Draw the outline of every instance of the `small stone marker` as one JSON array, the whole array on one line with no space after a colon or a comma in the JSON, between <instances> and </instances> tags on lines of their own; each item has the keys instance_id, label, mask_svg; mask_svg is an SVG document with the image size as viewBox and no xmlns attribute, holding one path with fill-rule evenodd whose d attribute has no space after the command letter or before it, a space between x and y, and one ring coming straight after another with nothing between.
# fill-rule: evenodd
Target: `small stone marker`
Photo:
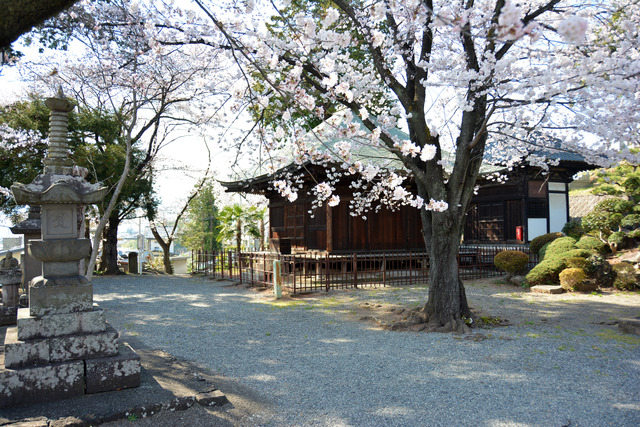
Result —
<instances>
[{"instance_id":1,"label":"small stone marker","mask_svg":"<svg viewBox=\"0 0 640 427\"><path fill-rule=\"evenodd\" d=\"M282 298L282 285L281 264L280 260L273 261L273 266L274 294L277 300L278 299Z\"/></svg>"},{"instance_id":2,"label":"small stone marker","mask_svg":"<svg viewBox=\"0 0 640 427\"><path fill-rule=\"evenodd\" d=\"M22 281L22 272L19 267L17 259L12 257L12 252L8 251L6 257L0 261L0 282L2 285L2 306L0 306L0 326L16 324L17 316L17 312L19 304L19 287Z\"/></svg>"},{"instance_id":3,"label":"small stone marker","mask_svg":"<svg viewBox=\"0 0 640 427\"><path fill-rule=\"evenodd\" d=\"M541 293L556 294L560 294L566 291L560 286L558 285L538 285L536 286L531 287L531 291L534 292Z\"/></svg>"}]
</instances>

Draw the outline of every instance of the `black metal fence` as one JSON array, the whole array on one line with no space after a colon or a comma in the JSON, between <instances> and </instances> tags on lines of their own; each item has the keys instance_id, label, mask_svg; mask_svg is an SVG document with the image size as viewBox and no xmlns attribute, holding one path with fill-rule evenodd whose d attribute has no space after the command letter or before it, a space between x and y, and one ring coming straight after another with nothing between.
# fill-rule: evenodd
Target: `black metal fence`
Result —
<instances>
[{"instance_id":1,"label":"black metal fence","mask_svg":"<svg viewBox=\"0 0 640 427\"><path fill-rule=\"evenodd\" d=\"M274 261L278 263L281 273L283 288L293 293L322 290L376 286L427 284L430 260L425 252L380 252L341 254L298 254L286 255L268 252L237 253L232 251L198 251L192 253L191 273L208 275L217 278L238 281L254 285L273 286ZM458 259L459 274L462 279L469 279L500 276L504 274L493 265L493 259L496 254L504 250L519 250L529 255L529 269L536 265L538 261L537 256L530 253L528 246L473 246L465 245L460 248Z\"/></svg>"}]
</instances>

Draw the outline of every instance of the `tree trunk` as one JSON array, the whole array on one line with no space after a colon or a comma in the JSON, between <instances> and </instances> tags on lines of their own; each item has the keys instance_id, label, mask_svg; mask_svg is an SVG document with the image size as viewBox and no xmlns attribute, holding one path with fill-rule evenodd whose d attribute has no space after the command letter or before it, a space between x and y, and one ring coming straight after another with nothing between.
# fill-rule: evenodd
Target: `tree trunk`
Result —
<instances>
[{"instance_id":1,"label":"tree trunk","mask_svg":"<svg viewBox=\"0 0 640 427\"><path fill-rule=\"evenodd\" d=\"M260 218L259 224L260 230L260 245L259 250L261 251L265 251L265 223L264 218Z\"/></svg>"},{"instance_id":2,"label":"tree trunk","mask_svg":"<svg viewBox=\"0 0 640 427\"><path fill-rule=\"evenodd\" d=\"M120 219L113 216L109 218L108 224L104 233L102 254L101 263L101 270L106 274L115 275L120 273L119 267L117 263L117 246L118 240L117 236Z\"/></svg>"},{"instance_id":3,"label":"tree trunk","mask_svg":"<svg viewBox=\"0 0 640 427\"><path fill-rule=\"evenodd\" d=\"M241 251L242 228L242 223L240 219L238 218L236 222L236 245L237 245L236 249L237 253L240 253Z\"/></svg>"},{"instance_id":4,"label":"tree trunk","mask_svg":"<svg viewBox=\"0 0 640 427\"><path fill-rule=\"evenodd\" d=\"M431 224L427 224L431 230L429 242L425 242L429 255L429 293L427 302L419 314L420 321L427 324L426 330L442 332L456 332L465 333L471 331L462 317L470 318L471 314L467 301L463 284L459 277L458 264L458 259L460 232L464 219L464 215L460 216L453 212L448 211L443 213L432 213L428 215L423 215L423 223L426 218L431 218ZM431 254L438 254L432 257Z\"/></svg>"},{"instance_id":5,"label":"tree trunk","mask_svg":"<svg viewBox=\"0 0 640 427\"><path fill-rule=\"evenodd\" d=\"M151 226L150 228L154 237L163 250L163 264L165 273L170 274L174 274L173 268L170 257L170 247L173 239L164 240L157 230L156 226Z\"/></svg>"}]
</instances>

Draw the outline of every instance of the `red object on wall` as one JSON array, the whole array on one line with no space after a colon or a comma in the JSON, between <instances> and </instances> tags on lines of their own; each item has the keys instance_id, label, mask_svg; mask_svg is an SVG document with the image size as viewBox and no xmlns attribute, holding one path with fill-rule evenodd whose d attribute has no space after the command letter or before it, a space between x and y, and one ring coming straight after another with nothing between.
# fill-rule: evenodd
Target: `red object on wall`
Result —
<instances>
[{"instance_id":1,"label":"red object on wall","mask_svg":"<svg viewBox=\"0 0 640 427\"><path fill-rule=\"evenodd\" d=\"M516 239L520 241L522 241L524 240L523 235L523 226L517 226L516 229Z\"/></svg>"}]
</instances>

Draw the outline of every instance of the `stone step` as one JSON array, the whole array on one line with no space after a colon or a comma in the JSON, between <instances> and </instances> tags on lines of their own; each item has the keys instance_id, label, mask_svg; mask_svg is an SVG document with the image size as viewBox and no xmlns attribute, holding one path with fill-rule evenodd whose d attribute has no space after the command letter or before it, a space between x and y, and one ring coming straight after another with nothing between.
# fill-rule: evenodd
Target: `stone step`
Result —
<instances>
[{"instance_id":1,"label":"stone step","mask_svg":"<svg viewBox=\"0 0 640 427\"><path fill-rule=\"evenodd\" d=\"M105 318L104 311L95 303L91 311L60 314L55 314L38 317L31 316L28 308L18 309L18 339L22 341L39 338L47 338L67 335L103 332L107 330L108 325Z\"/></svg>"},{"instance_id":2,"label":"stone step","mask_svg":"<svg viewBox=\"0 0 640 427\"><path fill-rule=\"evenodd\" d=\"M23 341L18 339L17 327L8 327L5 337L5 367L11 369L29 366L40 366L58 362L93 358L97 358L113 356L118 354L118 332L110 326L103 332L87 334L78 334Z\"/></svg>"},{"instance_id":3,"label":"stone step","mask_svg":"<svg viewBox=\"0 0 640 427\"><path fill-rule=\"evenodd\" d=\"M119 345L119 352L116 356L102 358L90 359L85 360L86 372L86 393L91 394L100 392L120 390L120 389L136 387L140 384L140 356L126 343Z\"/></svg>"},{"instance_id":4,"label":"stone step","mask_svg":"<svg viewBox=\"0 0 640 427\"><path fill-rule=\"evenodd\" d=\"M83 395L85 388L85 363L81 361L73 361L19 369L0 369L0 407L7 407L22 404L29 404L42 401L63 399Z\"/></svg>"},{"instance_id":5,"label":"stone step","mask_svg":"<svg viewBox=\"0 0 640 427\"><path fill-rule=\"evenodd\" d=\"M140 357L126 344L120 343L118 354L108 357L66 362L54 363L44 366L33 366L15 369L0 368L0 408L21 405L26 405L48 401L57 400L89 394L107 391L113 391L126 388L137 387L140 383Z\"/></svg>"},{"instance_id":6,"label":"stone step","mask_svg":"<svg viewBox=\"0 0 640 427\"><path fill-rule=\"evenodd\" d=\"M531 291L534 292L541 293L556 294L560 294L564 292L564 290L561 286L557 285L539 285L531 287Z\"/></svg>"}]
</instances>

